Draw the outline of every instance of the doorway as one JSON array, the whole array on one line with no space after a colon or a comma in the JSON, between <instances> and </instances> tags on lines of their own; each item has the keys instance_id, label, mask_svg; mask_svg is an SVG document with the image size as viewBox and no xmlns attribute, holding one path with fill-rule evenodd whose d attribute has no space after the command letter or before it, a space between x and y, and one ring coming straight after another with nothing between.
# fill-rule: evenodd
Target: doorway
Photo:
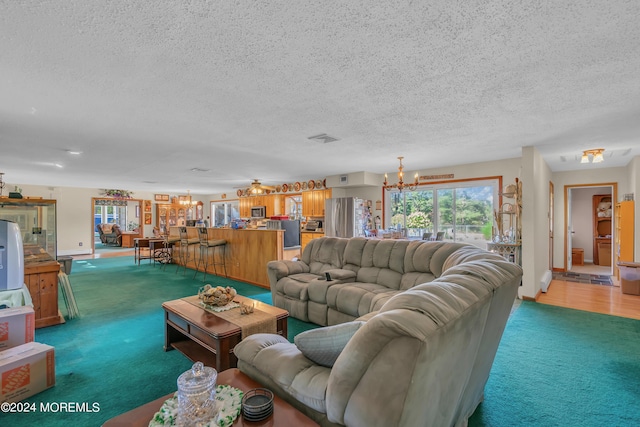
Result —
<instances>
[{"instance_id":1,"label":"doorway","mask_svg":"<svg viewBox=\"0 0 640 427\"><path fill-rule=\"evenodd\" d=\"M108 247L111 251L123 248L128 248L132 247L132 239L136 237L141 237L140 232L143 228L141 212L142 206L142 200L136 199L94 198L92 200L91 222L92 226L92 246L94 254ZM116 224L120 227L121 232L127 234L127 238L121 237L119 245L106 245L101 241L98 229L98 224Z\"/></svg>"},{"instance_id":2,"label":"doorway","mask_svg":"<svg viewBox=\"0 0 640 427\"><path fill-rule=\"evenodd\" d=\"M565 271L569 272L602 276L613 276L614 255L611 250L613 238L614 223L613 207L617 194L617 183L596 183L594 184L573 185L565 186L565 221L566 225L565 244ZM608 227L604 231L599 225L599 220L608 220ZM607 209L607 204L599 202L603 200L610 202Z\"/></svg>"}]
</instances>

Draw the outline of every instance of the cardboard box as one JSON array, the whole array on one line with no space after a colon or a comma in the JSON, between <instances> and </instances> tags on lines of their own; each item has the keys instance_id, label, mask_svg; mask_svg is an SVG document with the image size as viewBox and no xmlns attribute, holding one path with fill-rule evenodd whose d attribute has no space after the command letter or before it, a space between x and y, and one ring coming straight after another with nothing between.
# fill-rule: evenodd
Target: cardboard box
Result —
<instances>
[{"instance_id":1,"label":"cardboard box","mask_svg":"<svg viewBox=\"0 0 640 427\"><path fill-rule=\"evenodd\" d=\"M0 309L0 351L6 350L20 345L34 341L35 327L35 317L34 308L27 306L15 307L4 309Z\"/></svg>"},{"instance_id":2,"label":"cardboard box","mask_svg":"<svg viewBox=\"0 0 640 427\"><path fill-rule=\"evenodd\" d=\"M25 399L55 385L55 366L54 347L36 342L31 342L0 352L0 402L17 402Z\"/></svg>"},{"instance_id":3,"label":"cardboard box","mask_svg":"<svg viewBox=\"0 0 640 427\"><path fill-rule=\"evenodd\" d=\"M618 265L620 273L620 280L622 293L627 294L636 295L640 295L640 263L624 262L619 262Z\"/></svg>"}]
</instances>

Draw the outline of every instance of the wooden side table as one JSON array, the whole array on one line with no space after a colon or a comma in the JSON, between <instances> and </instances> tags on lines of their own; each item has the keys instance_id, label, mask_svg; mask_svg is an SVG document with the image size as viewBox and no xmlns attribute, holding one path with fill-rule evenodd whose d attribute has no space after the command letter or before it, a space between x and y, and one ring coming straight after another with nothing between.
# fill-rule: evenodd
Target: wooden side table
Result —
<instances>
[{"instance_id":1,"label":"wooden side table","mask_svg":"<svg viewBox=\"0 0 640 427\"><path fill-rule=\"evenodd\" d=\"M121 247L126 248L133 248L134 246L134 242L136 238L140 237L140 233L132 231L125 231L127 232L122 232L121 237Z\"/></svg>"}]
</instances>

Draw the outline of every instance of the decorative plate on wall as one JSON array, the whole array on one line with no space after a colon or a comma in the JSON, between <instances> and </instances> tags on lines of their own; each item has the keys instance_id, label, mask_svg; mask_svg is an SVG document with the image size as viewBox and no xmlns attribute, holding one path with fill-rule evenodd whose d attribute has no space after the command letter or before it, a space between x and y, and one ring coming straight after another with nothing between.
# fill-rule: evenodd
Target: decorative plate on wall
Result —
<instances>
[{"instance_id":1,"label":"decorative plate on wall","mask_svg":"<svg viewBox=\"0 0 640 427\"><path fill-rule=\"evenodd\" d=\"M288 192L288 186L287 184L283 184L282 186L282 190L284 193Z\"/></svg>"},{"instance_id":2,"label":"decorative plate on wall","mask_svg":"<svg viewBox=\"0 0 640 427\"><path fill-rule=\"evenodd\" d=\"M301 184L302 190L307 190L307 182L302 182L302 186Z\"/></svg>"},{"instance_id":3,"label":"decorative plate on wall","mask_svg":"<svg viewBox=\"0 0 640 427\"><path fill-rule=\"evenodd\" d=\"M296 182L294 185L294 191L296 191L296 192L300 191L301 187L301 186L300 182Z\"/></svg>"},{"instance_id":4,"label":"decorative plate on wall","mask_svg":"<svg viewBox=\"0 0 640 427\"><path fill-rule=\"evenodd\" d=\"M238 197L242 196L243 192L243 190L242 189L238 189L237 191L237 195Z\"/></svg>"},{"instance_id":5,"label":"decorative plate on wall","mask_svg":"<svg viewBox=\"0 0 640 427\"><path fill-rule=\"evenodd\" d=\"M322 184L324 189L325 187L326 189L326 179L323 179Z\"/></svg>"},{"instance_id":6,"label":"decorative plate on wall","mask_svg":"<svg viewBox=\"0 0 640 427\"><path fill-rule=\"evenodd\" d=\"M281 186L279 185L277 185L275 189L276 192L280 192L281 190Z\"/></svg>"},{"instance_id":7,"label":"decorative plate on wall","mask_svg":"<svg viewBox=\"0 0 640 427\"><path fill-rule=\"evenodd\" d=\"M308 187L311 191L312 190L315 188L315 182L312 180L311 179L308 183Z\"/></svg>"},{"instance_id":8,"label":"decorative plate on wall","mask_svg":"<svg viewBox=\"0 0 640 427\"><path fill-rule=\"evenodd\" d=\"M318 189L322 188L322 181L318 180L317 180L315 184L316 188L318 188Z\"/></svg>"}]
</instances>

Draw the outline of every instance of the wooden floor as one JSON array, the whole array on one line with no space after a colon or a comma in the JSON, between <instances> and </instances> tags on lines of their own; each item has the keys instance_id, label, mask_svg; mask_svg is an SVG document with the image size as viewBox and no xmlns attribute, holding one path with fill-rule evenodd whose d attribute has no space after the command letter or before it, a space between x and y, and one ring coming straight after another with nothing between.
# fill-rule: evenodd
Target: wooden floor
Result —
<instances>
[{"instance_id":1,"label":"wooden floor","mask_svg":"<svg viewBox=\"0 0 640 427\"><path fill-rule=\"evenodd\" d=\"M622 294L620 286L606 286L580 283L556 280L552 280L546 293L542 293L537 300L538 303L546 304L604 314L636 319L640 320L640 295L634 295Z\"/></svg>"},{"instance_id":2,"label":"wooden floor","mask_svg":"<svg viewBox=\"0 0 640 427\"><path fill-rule=\"evenodd\" d=\"M83 255L73 255L73 260L78 260L103 258L115 257L128 256L134 257L134 249L127 250L123 249L124 250L105 251L103 252L97 251L93 254Z\"/></svg>"}]
</instances>

